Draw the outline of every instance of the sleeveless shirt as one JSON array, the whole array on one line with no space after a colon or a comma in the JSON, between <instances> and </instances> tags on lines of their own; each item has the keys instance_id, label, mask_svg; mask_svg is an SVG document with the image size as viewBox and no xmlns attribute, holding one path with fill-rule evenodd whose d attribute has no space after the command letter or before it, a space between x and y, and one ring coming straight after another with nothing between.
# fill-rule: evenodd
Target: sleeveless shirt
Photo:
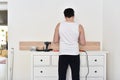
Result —
<instances>
[{"instance_id":1,"label":"sleeveless shirt","mask_svg":"<svg viewBox=\"0 0 120 80\"><path fill-rule=\"evenodd\" d=\"M79 53L79 45L78 41L79 35L79 24L74 22L61 22L59 28L60 42L60 55L78 55Z\"/></svg>"}]
</instances>

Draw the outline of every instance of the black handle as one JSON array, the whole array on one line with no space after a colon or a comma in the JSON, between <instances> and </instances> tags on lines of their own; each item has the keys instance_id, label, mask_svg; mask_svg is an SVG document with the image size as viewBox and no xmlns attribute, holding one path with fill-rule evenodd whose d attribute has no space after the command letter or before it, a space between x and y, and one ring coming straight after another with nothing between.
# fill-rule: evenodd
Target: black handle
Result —
<instances>
[{"instance_id":1,"label":"black handle","mask_svg":"<svg viewBox=\"0 0 120 80\"><path fill-rule=\"evenodd\" d=\"M47 46L46 47L45 51L48 51L48 47L50 43L51 45L51 42L45 42L43 43Z\"/></svg>"}]
</instances>

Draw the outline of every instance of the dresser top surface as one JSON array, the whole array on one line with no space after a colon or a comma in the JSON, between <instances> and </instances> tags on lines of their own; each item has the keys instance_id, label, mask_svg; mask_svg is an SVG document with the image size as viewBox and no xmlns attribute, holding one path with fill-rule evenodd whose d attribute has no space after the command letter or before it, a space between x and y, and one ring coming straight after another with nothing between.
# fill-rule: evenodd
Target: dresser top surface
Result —
<instances>
[{"instance_id":1,"label":"dresser top surface","mask_svg":"<svg viewBox=\"0 0 120 80\"><path fill-rule=\"evenodd\" d=\"M17 53L25 54L38 55L59 55L59 52L52 52L54 51L49 52L45 52L33 51L20 51ZM106 51L86 51L88 55L105 55L110 52ZM80 55L86 55L86 53L84 52L80 52Z\"/></svg>"}]
</instances>

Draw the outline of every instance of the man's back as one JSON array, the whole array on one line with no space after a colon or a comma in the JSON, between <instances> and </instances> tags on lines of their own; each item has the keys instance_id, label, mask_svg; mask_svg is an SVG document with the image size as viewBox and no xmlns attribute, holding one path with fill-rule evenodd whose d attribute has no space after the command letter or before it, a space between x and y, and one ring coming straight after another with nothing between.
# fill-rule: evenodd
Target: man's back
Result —
<instances>
[{"instance_id":1,"label":"man's back","mask_svg":"<svg viewBox=\"0 0 120 80\"><path fill-rule=\"evenodd\" d=\"M79 53L79 47L78 43L79 33L79 24L78 24L74 22L64 22L60 23L59 29L60 41L60 51L61 55L65 54L66 55L78 55Z\"/></svg>"}]
</instances>

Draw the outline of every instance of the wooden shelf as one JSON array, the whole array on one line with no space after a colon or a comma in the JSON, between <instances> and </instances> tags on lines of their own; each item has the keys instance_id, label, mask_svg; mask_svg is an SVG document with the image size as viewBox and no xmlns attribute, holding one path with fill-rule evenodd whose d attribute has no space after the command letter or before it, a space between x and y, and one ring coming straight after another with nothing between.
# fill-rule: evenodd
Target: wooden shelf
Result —
<instances>
[{"instance_id":1,"label":"wooden shelf","mask_svg":"<svg viewBox=\"0 0 120 80\"><path fill-rule=\"evenodd\" d=\"M8 55L8 50L0 50L1 53L0 54L1 57L7 57Z\"/></svg>"}]
</instances>

